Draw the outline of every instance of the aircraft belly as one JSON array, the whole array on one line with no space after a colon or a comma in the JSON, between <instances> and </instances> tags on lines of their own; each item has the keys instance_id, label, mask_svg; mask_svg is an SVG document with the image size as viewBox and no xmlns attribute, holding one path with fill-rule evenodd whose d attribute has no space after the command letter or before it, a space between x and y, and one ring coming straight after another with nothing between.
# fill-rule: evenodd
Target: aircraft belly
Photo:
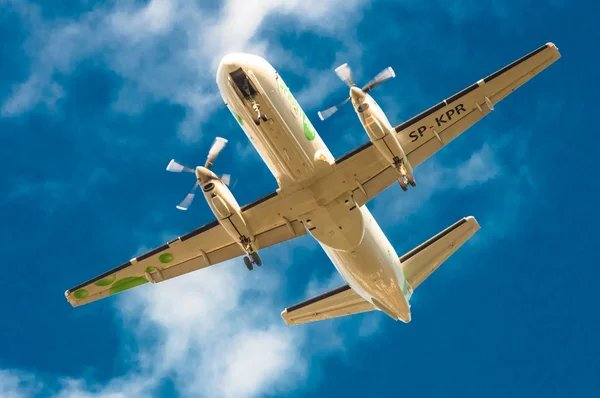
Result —
<instances>
[{"instance_id":1,"label":"aircraft belly","mask_svg":"<svg viewBox=\"0 0 600 398\"><path fill-rule=\"evenodd\" d=\"M350 251L337 250L320 243L340 274L357 293L383 311L405 322L410 322L410 309L407 297L407 288L401 265L396 252L383 232L366 207L364 206L359 209L363 214L365 227L363 239L360 244Z\"/></svg>"},{"instance_id":2,"label":"aircraft belly","mask_svg":"<svg viewBox=\"0 0 600 398\"><path fill-rule=\"evenodd\" d=\"M302 220L308 231L316 240L330 248L340 251L349 251L359 246L363 239L365 229L363 214L360 209L356 206L351 194L346 194L323 206L318 206L306 213L302 214L299 218Z\"/></svg>"}]
</instances>

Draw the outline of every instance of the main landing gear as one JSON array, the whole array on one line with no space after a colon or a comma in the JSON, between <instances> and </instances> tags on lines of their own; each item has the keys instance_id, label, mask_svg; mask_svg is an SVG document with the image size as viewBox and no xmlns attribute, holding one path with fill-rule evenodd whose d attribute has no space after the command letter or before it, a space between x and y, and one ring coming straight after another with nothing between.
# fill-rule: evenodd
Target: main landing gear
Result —
<instances>
[{"instance_id":1,"label":"main landing gear","mask_svg":"<svg viewBox=\"0 0 600 398\"><path fill-rule=\"evenodd\" d=\"M416 186L416 182L412 173L409 174L405 164L402 160L399 160L397 164L398 170L400 174L400 178L398 180L400 186L402 190L406 192L409 184L412 188Z\"/></svg>"},{"instance_id":2,"label":"main landing gear","mask_svg":"<svg viewBox=\"0 0 600 398\"><path fill-rule=\"evenodd\" d=\"M253 270L253 265L256 264L257 266L261 266L262 264L261 258L257 252L253 252L248 255L250 256L244 256L244 262L248 270L251 271Z\"/></svg>"}]
</instances>

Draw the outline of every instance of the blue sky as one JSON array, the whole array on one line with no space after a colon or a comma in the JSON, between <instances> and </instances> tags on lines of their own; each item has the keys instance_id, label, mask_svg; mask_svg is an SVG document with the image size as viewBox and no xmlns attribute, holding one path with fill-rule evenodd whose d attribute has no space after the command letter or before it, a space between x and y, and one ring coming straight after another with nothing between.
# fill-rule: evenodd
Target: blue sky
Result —
<instances>
[{"instance_id":1,"label":"blue sky","mask_svg":"<svg viewBox=\"0 0 600 398\"><path fill-rule=\"evenodd\" d=\"M599 313L596 283L600 275L595 247L598 212L596 97L599 91L596 16L600 6L592 2L463 1L257 1L227 0L221 4L177 0L40 2L0 0L0 152L5 163L0 179L4 192L0 201L4 263L0 299L3 304L0 358L0 397L120 397L175 396L244 397L273 396L505 396L587 397L600 395ZM398 76L372 93L396 125L551 40L564 57L498 105L497 110L415 171L419 186L405 194L394 185L368 205L400 255L464 216L475 215L482 230L416 291L412 301L413 320L408 326L373 312L289 329L278 315L284 307L343 284L327 257L309 236L263 251L264 267L248 274L241 261L233 261L155 286L148 285L74 310L63 297L64 290L213 219L211 212L200 200L186 213L174 209L190 188L189 180L163 170L171 157L191 165L201 163L216 134L231 140L216 164L216 172L233 174L232 190L240 203L249 202L277 188L274 179L220 100L215 81L216 65L226 52L245 51L262 55L276 67L336 157L368 140L350 106L323 123L315 113L344 97L346 90L332 70L347 61L362 83L390 64Z\"/></svg>"}]
</instances>

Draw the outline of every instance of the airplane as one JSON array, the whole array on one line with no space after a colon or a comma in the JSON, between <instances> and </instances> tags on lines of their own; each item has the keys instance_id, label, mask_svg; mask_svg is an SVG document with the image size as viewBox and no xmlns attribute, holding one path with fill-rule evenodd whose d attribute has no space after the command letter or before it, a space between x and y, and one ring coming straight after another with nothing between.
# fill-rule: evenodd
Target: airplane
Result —
<instances>
[{"instance_id":1,"label":"airplane","mask_svg":"<svg viewBox=\"0 0 600 398\"><path fill-rule=\"evenodd\" d=\"M277 71L265 59L251 54L235 53L226 55L218 65L216 81L223 100L276 180L279 188L241 208L228 187L229 176L218 176L210 169L228 140L220 137L216 139L203 166L189 168L173 160L167 165L167 171L195 173L195 186L178 207L184 211L191 203L197 187L201 187L215 220L66 291L65 296L74 308L147 283L155 284L242 256L248 271L261 266L260 250L309 234L319 243L345 282L343 286L284 309L281 314L286 325L295 325L371 311L380 311L397 321L411 322L410 300L414 291L447 259L481 228L473 216L464 217L400 257L365 205L385 189L398 182L403 191L417 186L413 170L492 111L497 103L561 57L554 43L548 43L406 121L393 127L370 93L374 87L396 75L389 67L361 88L355 85L347 63L334 70L349 87L349 96L345 101L318 114L321 120L329 119L344 103L351 102L369 140L336 160L329 150Z\"/></svg>"}]
</instances>

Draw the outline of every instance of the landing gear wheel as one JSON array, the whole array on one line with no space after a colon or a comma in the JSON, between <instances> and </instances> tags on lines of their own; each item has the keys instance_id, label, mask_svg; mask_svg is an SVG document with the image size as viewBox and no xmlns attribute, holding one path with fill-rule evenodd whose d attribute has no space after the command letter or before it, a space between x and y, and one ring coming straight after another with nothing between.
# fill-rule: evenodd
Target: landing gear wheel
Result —
<instances>
[{"instance_id":1,"label":"landing gear wheel","mask_svg":"<svg viewBox=\"0 0 600 398\"><path fill-rule=\"evenodd\" d=\"M262 114L260 118L263 120L261 121L267 122L268 119L266 115Z\"/></svg>"},{"instance_id":2,"label":"landing gear wheel","mask_svg":"<svg viewBox=\"0 0 600 398\"><path fill-rule=\"evenodd\" d=\"M408 184L407 184L409 181L406 175L403 174L398 180L399 184L402 189L402 190L406 192L408 189Z\"/></svg>"},{"instance_id":3,"label":"landing gear wheel","mask_svg":"<svg viewBox=\"0 0 600 398\"><path fill-rule=\"evenodd\" d=\"M254 119L255 126L256 124L257 126L260 125L260 119Z\"/></svg>"},{"instance_id":4,"label":"landing gear wheel","mask_svg":"<svg viewBox=\"0 0 600 398\"><path fill-rule=\"evenodd\" d=\"M417 186L416 185L416 182L414 178L410 178L409 180L409 184L413 187Z\"/></svg>"},{"instance_id":5,"label":"landing gear wheel","mask_svg":"<svg viewBox=\"0 0 600 398\"><path fill-rule=\"evenodd\" d=\"M262 264L261 258L257 252L254 252L250 254L250 255L252 262L258 266L261 266Z\"/></svg>"},{"instance_id":6,"label":"landing gear wheel","mask_svg":"<svg viewBox=\"0 0 600 398\"><path fill-rule=\"evenodd\" d=\"M251 271L253 270L253 266L251 260L248 256L244 256L243 260L248 270Z\"/></svg>"}]
</instances>

